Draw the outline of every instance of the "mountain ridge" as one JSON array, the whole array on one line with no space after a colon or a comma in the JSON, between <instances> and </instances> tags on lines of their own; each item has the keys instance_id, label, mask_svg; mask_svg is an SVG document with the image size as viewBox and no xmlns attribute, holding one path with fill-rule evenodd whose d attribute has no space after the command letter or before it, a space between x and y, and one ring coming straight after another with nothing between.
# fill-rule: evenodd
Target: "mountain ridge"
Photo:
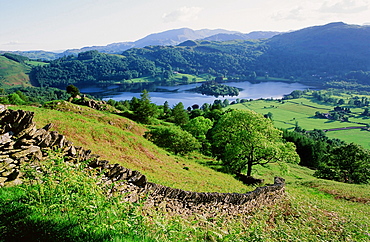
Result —
<instances>
[{"instance_id":1,"label":"mountain ridge","mask_svg":"<svg viewBox=\"0 0 370 242\"><path fill-rule=\"evenodd\" d=\"M188 28L180 28L178 29L173 29L157 33L153 33L135 41L127 42L117 42L102 46L88 46L77 49L68 49L62 52L58 53L50 51L44 51L40 50L36 51L0 51L0 54L9 52L25 56L32 59L36 59L51 60L70 55L76 55L79 53L92 50L96 50L103 53L112 54L119 54L131 48L142 48L146 46L159 45L163 46L176 45L188 40L198 40L215 37L219 39L218 35L224 35L228 36L229 40L242 39L250 39L254 38L258 39L265 38L269 38L280 32L260 31L256 31L246 34L237 31L233 31L222 29L205 29L195 30Z\"/></svg>"}]
</instances>

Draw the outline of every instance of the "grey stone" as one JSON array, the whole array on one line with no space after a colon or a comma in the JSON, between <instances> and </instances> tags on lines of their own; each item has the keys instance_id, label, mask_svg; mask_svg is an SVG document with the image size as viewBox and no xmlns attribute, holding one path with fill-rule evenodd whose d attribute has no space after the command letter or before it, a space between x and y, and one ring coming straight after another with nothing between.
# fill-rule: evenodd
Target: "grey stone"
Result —
<instances>
[{"instance_id":1,"label":"grey stone","mask_svg":"<svg viewBox=\"0 0 370 242\"><path fill-rule=\"evenodd\" d=\"M48 124L42 128L46 131L50 131L49 130L54 127L54 124L50 123Z\"/></svg>"},{"instance_id":2,"label":"grey stone","mask_svg":"<svg viewBox=\"0 0 370 242\"><path fill-rule=\"evenodd\" d=\"M16 171L15 169L10 169L12 170L8 170L6 171L1 173L2 178L3 177L7 177L10 176L13 172L17 172Z\"/></svg>"},{"instance_id":3,"label":"grey stone","mask_svg":"<svg viewBox=\"0 0 370 242\"><path fill-rule=\"evenodd\" d=\"M10 143L12 141L11 138L13 136L13 132L12 131L8 131L10 132L6 132L5 134L0 135L0 145L7 144L5 143Z\"/></svg>"},{"instance_id":4,"label":"grey stone","mask_svg":"<svg viewBox=\"0 0 370 242\"><path fill-rule=\"evenodd\" d=\"M0 187L6 185L4 183L9 179L6 177L1 177L0 175Z\"/></svg>"},{"instance_id":5,"label":"grey stone","mask_svg":"<svg viewBox=\"0 0 370 242\"><path fill-rule=\"evenodd\" d=\"M0 104L0 113L6 110L6 106L2 104Z\"/></svg>"},{"instance_id":6,"label":"grey stone","mask_svg":"<svg viewBox=\"0 0 370 242\"><path fill-rule=\"evenodd\" d=\"M18 159L22 157L25 157L31 154L33 154L38 157L38 158L42 156L42 153L40 147L36 146L31 146L26 149L20 150L10 155L10 157L14 159Z\"/></svg>"}]
</instances>

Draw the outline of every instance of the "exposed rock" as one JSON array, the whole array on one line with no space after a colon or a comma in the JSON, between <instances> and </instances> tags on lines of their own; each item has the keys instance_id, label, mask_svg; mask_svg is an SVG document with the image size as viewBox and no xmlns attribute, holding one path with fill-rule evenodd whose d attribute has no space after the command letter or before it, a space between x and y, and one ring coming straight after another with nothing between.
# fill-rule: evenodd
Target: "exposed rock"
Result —
<instances>
[{"instance_id":1,"label":"exposed rock","mask_svg":"<svg viewBox=\"0 0 370 242\"><path fill-rule=\"evenodd\" d=\"M14 159L18 159L22 157L25 157L31 155L35 155L33 156L41 160L42 155L40 147L31 145L33 146L31 146L27 148L16 152L10 155L10 157Z\"/></svg>"},{"instance_id":2,"label":"exposed rock","mask_svg":"<svg viewBox=\"0 0 370 242\"><path fill-rule=\"evenodd\" d=\"M0 113L6 110L6 106L2 104L0 104Z\"/></svg>"},{"instance_id":3,"label":"exposed rock","mask_svg":"<svg viewBox=\"0 0 370 242\"><path fill-rule=\"evenodd\" d=\"M0 135L0 144L5 144L11 142L12 140L11 138L13 134L13 132L9 131L10 132L6 132L5 134Z\"/></svg>"}]
</instances>

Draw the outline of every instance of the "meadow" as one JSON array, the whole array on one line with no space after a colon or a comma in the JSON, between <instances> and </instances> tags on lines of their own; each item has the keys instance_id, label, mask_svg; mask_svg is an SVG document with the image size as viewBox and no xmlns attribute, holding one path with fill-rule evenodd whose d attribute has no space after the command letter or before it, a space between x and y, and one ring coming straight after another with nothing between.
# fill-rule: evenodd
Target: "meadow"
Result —
<instances>
[{"instance_id":1,"label":"meadow","mask_svg":"<svg viewBox=\"0 0 370 242\"><path fill-rule=\"evenodd\" d=\"M329 130L325 133L330 138L337 138L349 143L353 142L361 145L365 148L370 149L369 136L370 138L370 132L362 129L356 129L329 131L333 129L351 127L361 127L366 128L366 124L370 125L370 118L359 115L365 110L362 108L357 108L347 105L340 105L343 107L350 107L352 112L348 122L325 119L315 117L315 112L328 113L333 110L333 108L339 105L317 101L309 93L300 98L285 100L273 100L267 99L250 101L229 106L231 109L248 109L263 114L272 113L272 119L276 127L284 129L293 130L297 125L308 131L315 129ZM343 97L347 103L351 96L349 95Z\"/></svg>"},{"instance_id":2,"label":"meadow","mask_svg":"<svg viewBox=\"0 0 370 242\"><path fill-rule=\"evenodd\" d=\"M21 63L11 60L4 56L0 56L0 88L26 87L31 87L32 85L30 81L29 75L28 75L31 70L32 66L45 65L46 63L35 61L26 61L23 63Z\"/></svg>"}]
</instances>

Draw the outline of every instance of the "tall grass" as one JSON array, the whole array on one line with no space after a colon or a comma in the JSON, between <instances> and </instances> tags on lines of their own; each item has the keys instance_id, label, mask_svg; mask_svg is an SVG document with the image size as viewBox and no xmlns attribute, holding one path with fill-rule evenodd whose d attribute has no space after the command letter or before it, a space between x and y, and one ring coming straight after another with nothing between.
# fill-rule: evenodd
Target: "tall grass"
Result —
<instances>
[{"instance_id":1,"label":"tall grass","mask_svg":"<svg viewBox=\"0 0 370 242\"><path fill-rule=\"evenodd\" d=\"M23 168L24 184L14 187L0 189L0 241L108 241L117 237L124 238L145 240L143 218L137 211L137 204L122 203L118 197L108 197L106 193L110 189L110 185L97 185L101 180L93 172L86 169L86 162L77 164L66 162L57 152L49 153L50 160L37 164L37 170L34 165L26 164Z\"/></svg>"}]
</instances>

